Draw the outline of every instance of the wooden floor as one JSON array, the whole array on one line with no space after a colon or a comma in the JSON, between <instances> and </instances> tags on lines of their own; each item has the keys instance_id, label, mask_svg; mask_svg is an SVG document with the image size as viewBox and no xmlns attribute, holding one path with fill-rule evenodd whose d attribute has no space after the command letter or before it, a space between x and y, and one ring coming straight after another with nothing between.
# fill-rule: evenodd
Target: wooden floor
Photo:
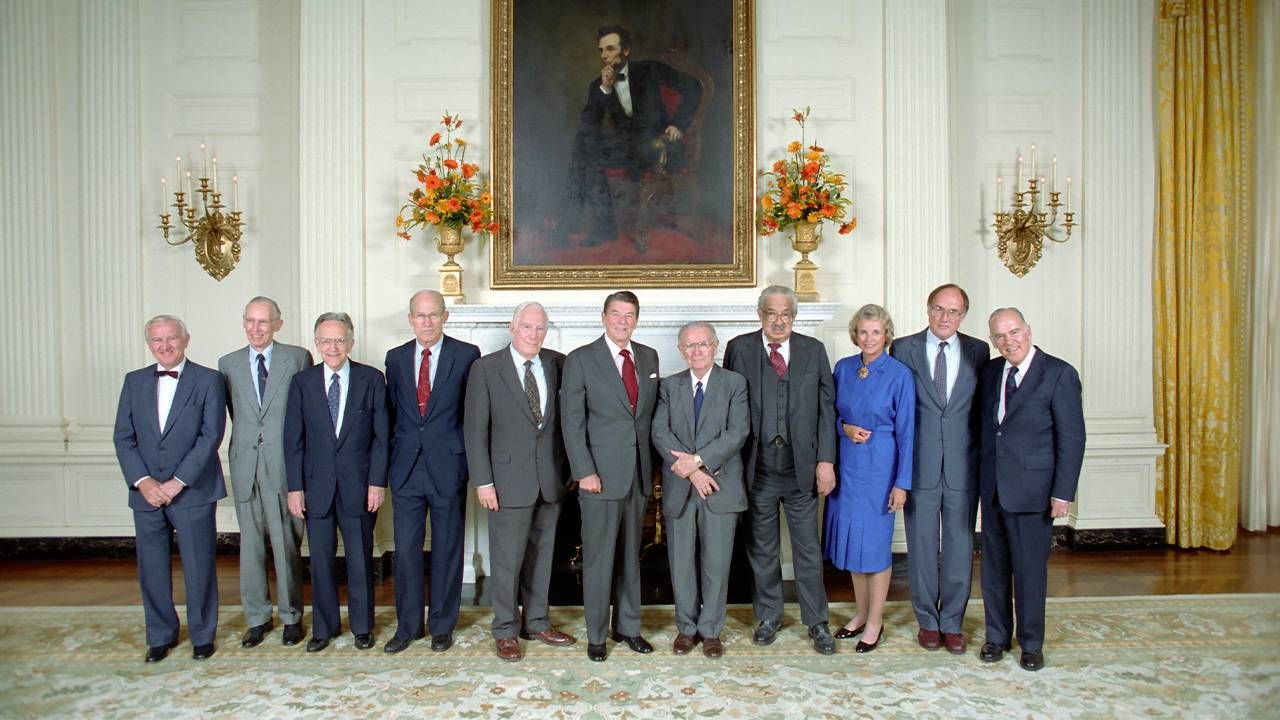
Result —
<instances>
[{"instance_id":1,"label":"wooden floor","mask_svg":"<svg viewBox=\"0 0 1280 720\"><path fill-rule=\"evenodd\" d=\"M1235 548L1225 552L1171 549L1134 551L1054 551L1049 567L1049 596L1055 597L1280 592L1280 528L1267 533L1240 532ZM89 605L138 605L140 601L134 559L78 559L74 560L0 560L0 606ZM218 560L219 589L223 604L238 605L238 559L233 555L219 555ZM832 601L852 601L852 593L848 575L829 569L825 582ZM897 557L889 599L907 599L905 560ZM375 584L375 600L378 605L394 605L394 580L386 577ZM485 604L482 585L465 587L464 596L468 602ZM181 572L175 555L174 568L175 598L182 603ZM974 594L978 595L976 560Z\"/></svg>"}]
</instances>

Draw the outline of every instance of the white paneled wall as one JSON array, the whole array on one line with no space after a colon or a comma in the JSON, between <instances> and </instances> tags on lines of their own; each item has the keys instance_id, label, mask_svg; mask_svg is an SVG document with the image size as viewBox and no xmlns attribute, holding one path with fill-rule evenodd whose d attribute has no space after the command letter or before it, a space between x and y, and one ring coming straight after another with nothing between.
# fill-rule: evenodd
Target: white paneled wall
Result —
<instances>
[{"instance_id":1,"label":"white paneled wall","mask_svg":"<svg viewBox=\"0 0 1280 720\"><path fill-rule=\"evenodd\" d=\"M358 324L355 358L379 366L386 349L409 338L405 303L414 289L436 286L441 258L422 232L408 244L394 236L393 220L428 137L446 110L463 115L471 154L489 151L489 4L483 0L354 0L343 2L228 0L12 0L0 8L0 204L0 254L10 349L0 368L0 535L121 535L133 532L109 438L121 375L149 361L140 333L143 319L160 311L183 315L192 330L191 357L206 365L243 343L239 309L255 293L276 297L284 309L283 341L304 343L316 313L348 310ZM775 160L797 134L791 110L812 106L806 139L822 144L849 179L860 226L850 237L828 230L815 258L823 302L835 303L830 320L815 328L834 360L853 351L844 328L854 308L869 301L887 305L903 334L924 326L924 294L948 279L966 286L974 303L964 331L985 336L985 315L995 306L1018 305L1029 315L1038 345L1079 365L1084 379L1091 442L1074 525L1099 528L1153 526L1154 439L1150 393L1151 41L1153 0L988 0L977 2L934 0L756 0L756 164ZM191 246L166 246L157 231L161 175L172 177L174 155L198 161L201 141L219 156L222 190L236 172L247 223L241 263L222 283L211 279L195 264ZM1066 245L1052 245L1028 277L1014 278L994 256L994 180L1035 142L1042 162L1057 154L1061 180L1073 175L1082 225ZM488 289L488 243L471 242L461 257L469 303L508 306L532 297L551 305L592 305L605 291L495 291ZM644 307L749 305L758 289L640 289ZM757 284L789 283L796 255L780 235L758 243ZM234 515L224 506L219 528L235 530ZM377 537L389 548L389 514Z\"/></svg>"}]
</instances>

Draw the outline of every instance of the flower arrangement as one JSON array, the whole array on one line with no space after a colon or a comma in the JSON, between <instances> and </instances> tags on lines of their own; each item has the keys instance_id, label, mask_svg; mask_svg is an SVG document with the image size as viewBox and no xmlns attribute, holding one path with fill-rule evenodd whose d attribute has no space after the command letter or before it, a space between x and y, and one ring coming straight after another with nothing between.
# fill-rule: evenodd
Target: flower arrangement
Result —
<instances>
[{"instance_id":1,"label":"flower arrangement","mask_svg":"<svg viewBox=\"0 0 1280 720\"><path fill-rule=\"evenodd\" d=\"M430 224L457 227L468 225L473 233L485 232L492 235L499 230L499 225L493 221L492 195L479 176L479 165L464 160L468 144L463 138L452 136L463 124L461 117L445 113L441 122L443 129L432 134L427 146L435 151L435 157L429 158L424 153L423 160L414 173L420 187L415 187L409 195L409 202L400 208L395 221L398 236L410 241L409 230Z\"/></svg>"},{"instance_id":2,"label":"flower arrangement","mask_svg":"<svg viewBox=\"0 0 1280 720\"><path fill-rule=\"evenodd\" d=\"M812 108L807 107L802 111L795 110L792 117L800 126L802 139L793 141L787 146L788 157L774 162L770 170L761 173L766 179L766 187L760 201L761 209L758 223L760 235L766 236L801 223L819 223L824 220L842 221L852 202L843 196L847 184L843 175L829 170L829 158L824 148L816 144L805 146L804 139L805 124ZM840 225L839 234L849 234L857 225L856 217Z\"/></svg>"}]
</instances>

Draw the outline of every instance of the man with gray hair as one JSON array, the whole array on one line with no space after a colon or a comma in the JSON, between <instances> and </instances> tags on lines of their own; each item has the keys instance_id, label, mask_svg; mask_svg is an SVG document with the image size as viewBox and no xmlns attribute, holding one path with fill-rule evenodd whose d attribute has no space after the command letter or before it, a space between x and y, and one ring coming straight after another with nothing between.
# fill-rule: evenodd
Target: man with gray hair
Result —
<instances>
[{"instance_id":1,"label":"man with gray hair","mask_svg":"<svg viewBox=\"0 0 1280 720\"><path fill-rule=\"evenodd\" d=\"M779 505L785 510L791 543L795 583L802 618L817 653L834 654L836 646L828 625L828 606L823 579L823 557L817 531L819 496L826 496L835 488L836 424L833 377L825 348L817 339L792 332L798 304L793 289L774 285L762 290L757 305L762 330L737 336L728 343L724 368L740 373L748 380L752 433L742 450L748 486L750 535L746 550L755 579L753 603L758 625L751 638L756 645L772 644L780 627L784 603L780 562Z\"/></svg>"},{"instance_id":2,"label":"man with gray hair","mask_svg":"<svg viewBox=\"0 0 1280 720\"><path fill-rule=\"evenodd\" d=\"M232 490L240 533L240 596L248 627L241 640L242 648L258 646L273 627L266 553L269 540L275 573L277 605L283 627L282 644L290 647L305 638L302 622L303 606L303 575L300 551L304 522L288 513L282 437L289 384L294 374L312 365L312 356L306 349L274 340L283 323L278 304L268 297L258 296L247 302L241 321L249 344L221 357L217 365L225 381L232 426L229 454Z\"/></svg>"},{"instance_id":3,"label":"man with gray hair","mask_svg":"<svg viewBox=\"0 0 1280 720\"><path fill-rule=\"evenodd\" d=\"M144 336L156 363L127 374L123 385L114 427L114 446L129 492L128 502L133 516L148 649L145 662L161 662L178 641L179 621L173 601L170 543L176 531L186 593L188 633L193 646L193 659L202 660L214 655L218 608L215 511L217 501L227 495L218 453L226 423L225 386L218 372L187 360L185 352L191 338L180 318L162 314L146 322Z\"/></svg>"},{"instance_id":4,"label":"man with gray hair","mask_svg":"<svg viewBox=\"0 0 1280 720\"><path fill-rule=\"evenodd\" d=\"M570 479L556 401L565 355L543 347L548 330L546 310L538 302L525 302L516 307L510 326L510 344L473 362L466 392L464 434L469 472L479 505L487 510L491 573L488 583L494 616L491 628L498 658L516 662L524 656L517 636L555 646L573 645L575 639L553 627L548 616L548 597L557 522Z\"/></svg>"},{"instance_id":5,"label":"man with gray hair","mask_svg":"<svg viewBox=\"0 0 1280 720\"><path fill-rule=\"evenodd\" d=\"M714 364L718 341L714 328L706 322L691 322L680 329L677 346L689 368L661 380L652 429L652 442L663 461L663 506L678 633L672 647L674 654L687 655L700 638L706 658L721 658L724 649L720 638L725 622L729 570L738 515L747 508L741 449L750 431L747 383L744 377Z\"/></svg>"}]
</instances>

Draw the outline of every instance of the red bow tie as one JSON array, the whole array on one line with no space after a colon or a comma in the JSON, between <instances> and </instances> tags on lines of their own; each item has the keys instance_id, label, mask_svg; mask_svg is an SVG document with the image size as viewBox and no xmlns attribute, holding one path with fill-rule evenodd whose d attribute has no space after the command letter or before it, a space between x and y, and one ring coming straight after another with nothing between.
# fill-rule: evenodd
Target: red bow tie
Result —
<instances>
[{"instance_id":1,"label":"red bow tie","mask_svg":"<svg viewBox=\"0 0 1280 720\"><path fill-rule=\"evenodd\" d=\"M172 378L177 379L179 375L178 371L174 370L159 370L159 369L154 372L157 377L164 376L168 376Z\"/></svg>"}]
</instances>

